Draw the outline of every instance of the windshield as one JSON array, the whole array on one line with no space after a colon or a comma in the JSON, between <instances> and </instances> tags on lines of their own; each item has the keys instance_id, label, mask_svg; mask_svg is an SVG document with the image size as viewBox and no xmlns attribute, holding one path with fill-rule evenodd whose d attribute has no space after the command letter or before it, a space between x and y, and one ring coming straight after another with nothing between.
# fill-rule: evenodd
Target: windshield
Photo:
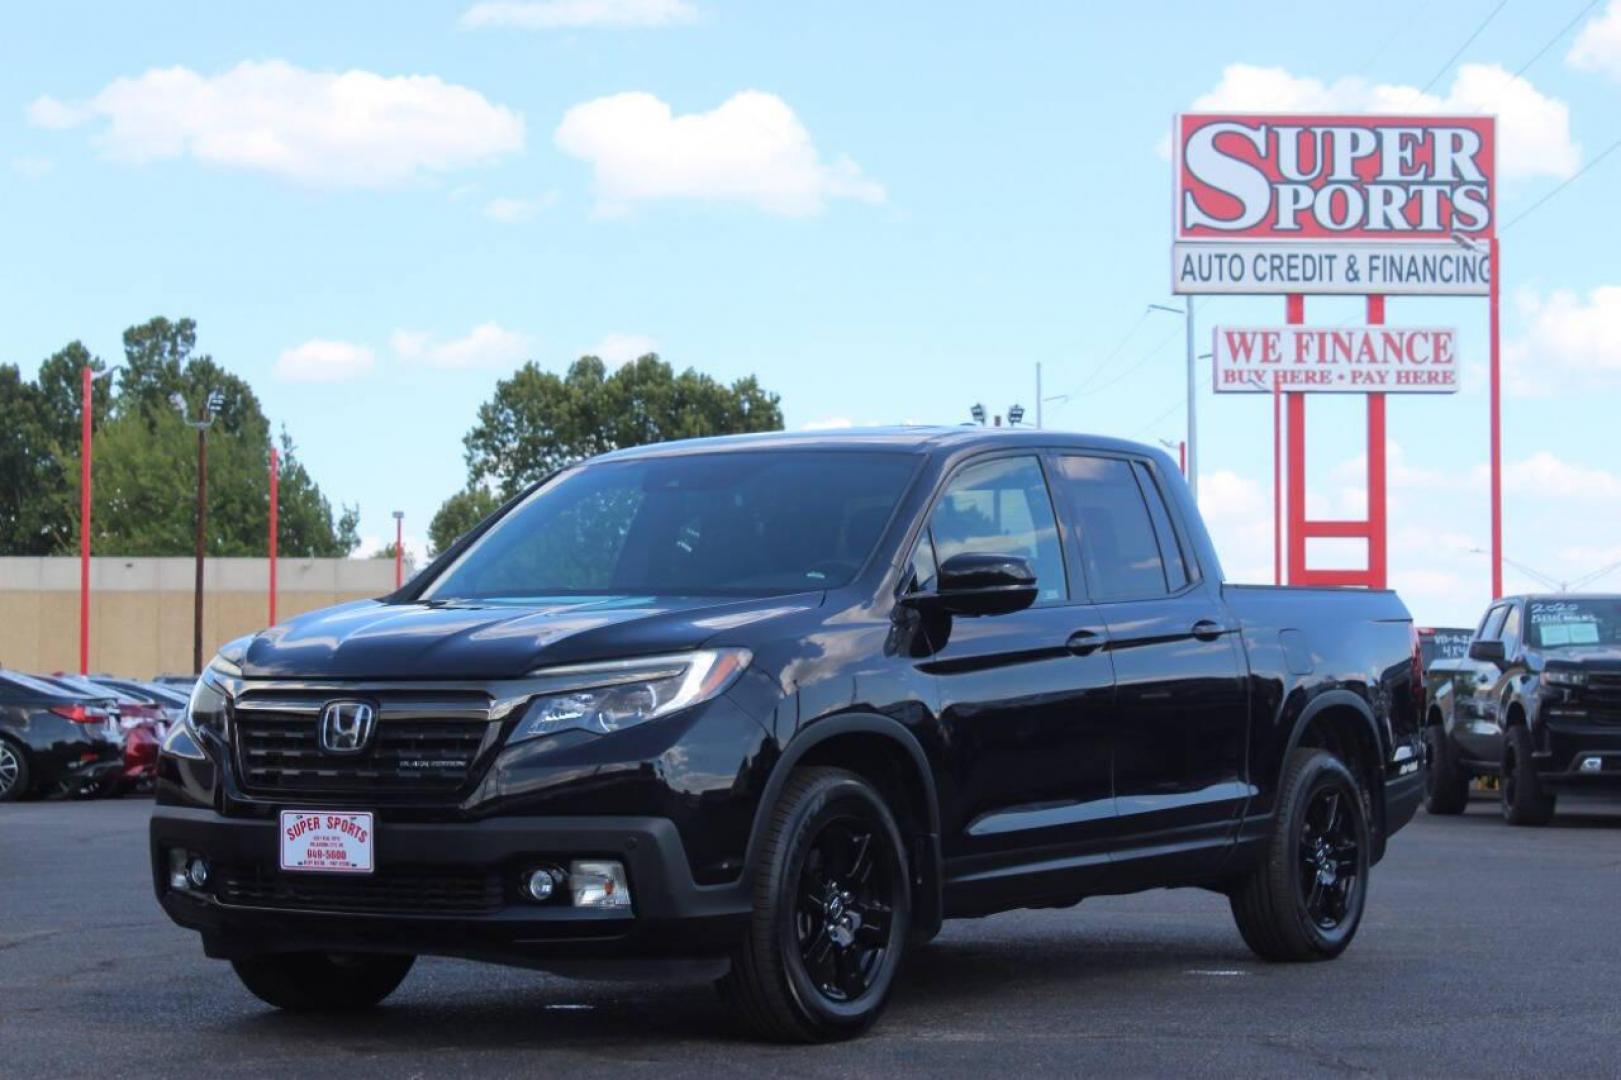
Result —
<instances>
[{"instance_id":1,"label":"windshield","mask_svg":"<svg viewBox=\"0 0 1621 1080\"><path fill-rule=\"evenodd\" d=\"M1528 606L1531 644L1542 649L1621 644L1621 599L1573 599L1569 600L1531 600Z\"/></svg>"},{"instance_id":2,"label":"windshield","mask_svg":"<svg viewBox=\"0 0 1621 1080\"><path fill-rule=\"evenodd\" d=\"M918 463L908 454L828 451L761 451L695 455L591 464L564 472L500 520L422 594L427 600L502 599L587 595L764 595L836 587L849 582L865 563Z\"/></svg>"}]
</instances>

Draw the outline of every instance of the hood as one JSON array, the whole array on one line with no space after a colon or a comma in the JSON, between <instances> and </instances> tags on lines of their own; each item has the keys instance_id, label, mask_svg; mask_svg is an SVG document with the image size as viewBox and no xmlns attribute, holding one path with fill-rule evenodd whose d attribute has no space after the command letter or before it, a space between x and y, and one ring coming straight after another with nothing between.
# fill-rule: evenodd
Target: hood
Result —
<instances>
[{"instance_id":1,"label":"hood","mask_svg":"<svg viewBox=\"0 0 1621 1080\"><path fill-rule=\"evenodd\" d=\"M260 633L248 643L241 665L246 678L421 679L451 680L519 677L540 666L696 649L719 633L820 606L823 593L763 598L604 596L440 603L393 603L361 601L307 614Z\"/></svg>"},{"instance_id":2,"label":"hood","mask_svg":"<svg viewBox=\"0 0 1621 1080\"><path fill-rule=\"evenodd\" d=\"M1598 645L1569 646L1540 650L1538 654L1544 667L1569 668L1615 672L1621 672L1621 645L1602 644Z\"/></svg>"}]
</instances>

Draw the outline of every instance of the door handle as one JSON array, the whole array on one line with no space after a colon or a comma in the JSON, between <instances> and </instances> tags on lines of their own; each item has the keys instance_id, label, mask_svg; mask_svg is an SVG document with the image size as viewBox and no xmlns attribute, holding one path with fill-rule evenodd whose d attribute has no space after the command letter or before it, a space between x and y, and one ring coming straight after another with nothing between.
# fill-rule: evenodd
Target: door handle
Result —
<instances>
[{"instance_id":1,"label":"door handle","mask_svg":"<svg viewBox=\"0 0 1621 1080\"><path fill-rule=\"evenodd\" d=\"M1107 639L1103 633L1089 630L1081 630L1071 634L1066 643L1066 647L1069 652L1077 656L1086 656L1096 651L1106 643Z\"/></svg>"},{"instance_id":2,"label":"door handle","mask_svg":"<svg viewBox=\"0 0 1621 1080\"><path fill-rule=\"evenodd\" d=\"M1191 634L1195 639L1208 642L1218 640L1221 635L1227 632L1227 628L1212 620L1202 619L1195 623L1191 629Z\"/></svg>"}]
</instances>

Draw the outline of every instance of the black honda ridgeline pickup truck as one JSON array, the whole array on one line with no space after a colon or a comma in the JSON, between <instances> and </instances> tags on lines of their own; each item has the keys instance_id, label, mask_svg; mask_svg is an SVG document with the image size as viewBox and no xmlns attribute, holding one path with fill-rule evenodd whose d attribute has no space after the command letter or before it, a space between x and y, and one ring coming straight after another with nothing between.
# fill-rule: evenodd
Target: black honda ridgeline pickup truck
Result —
<instances>
[{"instance_id":1,"label":"black honda ridgeline pickup truck","mask_svg":"<svg viewBox=\"0 0 1621 1080\"><path fill-rule=\"evenodd\" d=\"M160 903L265 1002L289 1009L363 1008L388 996L421 953L473 958L592 977L664 963L684 977L713 978L738 1016L765 1037L812 1041L856 1034L882 1010L907 948L932 938L944 920L1174 885L1224 892L1246 943L1267 960L1330 959L1347 947L1362 918L1370 870L1417 808L1424 785L1419 673L1410 617L1392 592L1229 587L1178 470L1160 452L1130 443L1041 431L921 428L678 442L619 452L562 470L503 506L394 595L304 615L227 646L207 669L163 754L149 840Z\"/></svg>"}]
</instances>

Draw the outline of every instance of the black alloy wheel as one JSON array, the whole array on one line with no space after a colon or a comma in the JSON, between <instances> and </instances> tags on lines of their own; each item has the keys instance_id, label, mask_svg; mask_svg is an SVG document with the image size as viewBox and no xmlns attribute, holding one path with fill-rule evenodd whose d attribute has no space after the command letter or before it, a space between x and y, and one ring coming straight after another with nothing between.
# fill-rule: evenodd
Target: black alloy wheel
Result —
<instances>
[{"instance_id":1,"label":"black alloy wheel","mask_svg":"<svg viewBox=\"0 0 1621 1080\"><path fill-rule=\"evenodd\" d=\"M1321 930L1331 933L1342 925L1351 912L1353 899L1361 884L1360 870L1362 865L1359 836L1347 806L1352 797L1332 785L1316 791L1302 819L1299 842L1300 860L1300 895L1308 918Z\"/></svg>"},{"instance_id":2,"label":"black alloy wheel","mask_svg":"<svg viewBox=\"0 0 1621 1080\"><path fill-rule=\"evenodd\" d=\"M752 871L754 907L748 932L718 990L740 1019L759 1036L776 1041L821 1042L852 1037L869 1028L886 1005L910 932L911 888L906 849L894 817L881 794L864 778L839 768L815 767L795 770L768 813L766 829Z\"/></svg>"},{"instance_id":3,"label":"black alloy wheel","mask_svg":"<svg viewBox=\"0 0 1621 1080\"><path fill-rule=\"evenodd\" d=\"M1372 831L1364 789L1342 759L1324 749L1302 748L1291 753L1282 776L1270 839L1260 863L1228 885L1231 908L1243 939L1258 956L1270 961L1319 961L1339 956L1355 936L1365 907L1372 847Z\"/></svg>"},{"instance_id":4,"label":"black alloy wheel","mask_svg":"<svg viewBox=\"0 0 1621 1080\"><path fill-rule=\"evenodd\" d=\"M852 815L826 822L808 847L799 875L799 906L795 918L795 933L800 962L807 977L829 1001L841 1003L854 1002L871 988L890 946L894 922L892 868L880 864L894 861L890 853L881 852L884 842L874 825Z\"/></svg>"}]
</instances>

